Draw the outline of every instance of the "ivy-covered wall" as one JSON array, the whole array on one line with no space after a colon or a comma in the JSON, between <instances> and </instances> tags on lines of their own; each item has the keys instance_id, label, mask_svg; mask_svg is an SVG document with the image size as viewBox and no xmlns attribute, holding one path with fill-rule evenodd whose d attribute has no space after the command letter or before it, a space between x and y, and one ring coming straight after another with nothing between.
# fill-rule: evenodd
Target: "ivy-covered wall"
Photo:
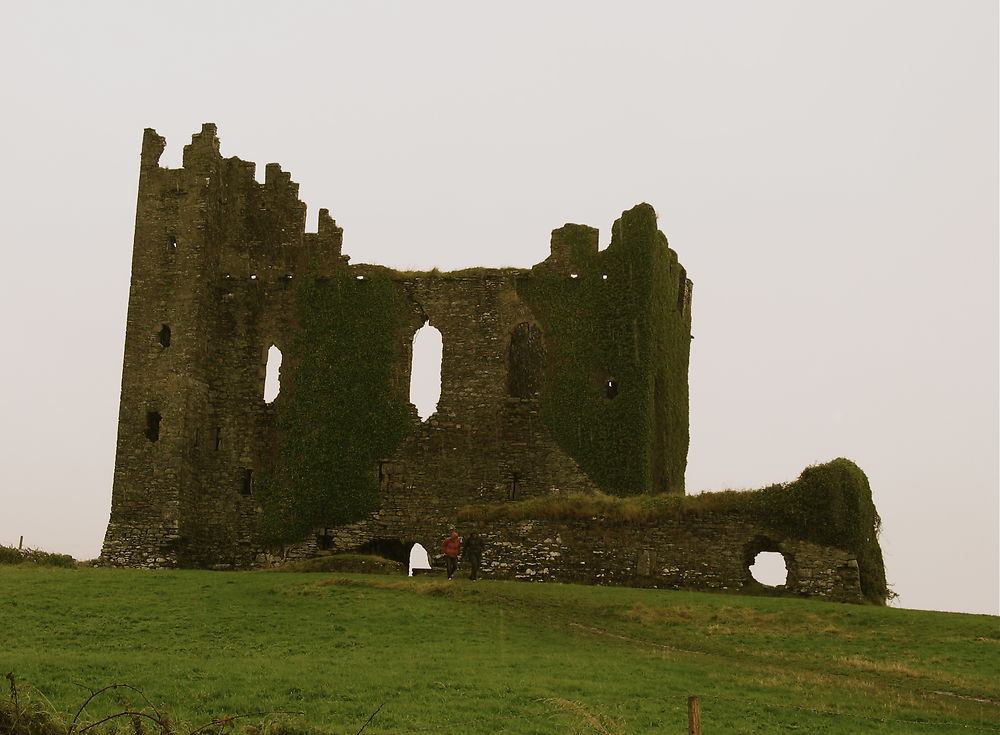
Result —
<instances>
[{"instance_id":1,"label":"ivy-covered wall","mask_svg":"<svg viewBox=\"0 0 1000 735\"><path fill-rule=\"evenodd\" d=\"M646 203L625 212L614 225L609 248L597 250L597 230L571 224L554 233L554 243L565 255L561 262L540 264L527 276L518 280L518 292L532 308L544 330L548 360L546 385L540 396L541 415L555 437L603 491L620 495L656 492L683 494L688 445L688 366L690 346L690 281L657 225L655 211Z\"/></svg>"},{"instance_id":2,"label":"ivy-covered wall","mask_svg":"<svg viewBox=\"0 0 1000 735\"><path fill-rule=\"evenodd\" d=\"M261 542L267 546L298 540L316 529L355 521L378 507L379 479L377 469L381 459L390 455L411 428L410 405L395 379L404 357L397 347L397 336L406 330L407 305L398 284L386 277L358 279L345 271L326 278L306 277L298 281L295 296L295 330L291 330L282 393L275 403L277 438L273 461L265 463L258 491L261 514Z\"/></svg>"}]
</instances>

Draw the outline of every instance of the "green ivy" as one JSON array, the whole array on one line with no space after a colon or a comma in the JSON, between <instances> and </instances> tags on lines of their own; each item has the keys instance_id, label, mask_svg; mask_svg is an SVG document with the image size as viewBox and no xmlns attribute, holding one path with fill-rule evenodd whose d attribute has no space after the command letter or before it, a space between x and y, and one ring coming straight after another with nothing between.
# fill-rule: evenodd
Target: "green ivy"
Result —
<instances>
[{"instance_id":1,"label":"green ivy","mask_svg":"<svg viewBox=\"0 0 1000 735\"><path fill-rule=\"evenodd\" d=\"M754 493L739 493L734 495L748 495L743 507L747 515L761 524L784 534L823 545L839 548L855 554L859 567L863 595L872 602L884 604L888 593L883 558L878 539L881 521L874 504L867 476L857 465L846 459L840 458L827 463L806 468L795 482L772 486Z\"/></svg>"},{"instance_id":2,"label":"green ivy","mask_svg":"<svg viewBox=\"0 0 1000 735\"><path fill-rule=\"evenodd\" d=\"M334 526L359 520L377 507L378 479L376 469L379 460L389 455L408 433L410 425L408 399L392 388L399 359L393 340L403 326L407 305L396 284L384 275L357 280L346 273L327 279L301 278L296 292L299 329L285 359L293 367L275 406L279 440L274 464L258 486L262 509L261 534L266 543L278 543L301 539L317 527Z\"/></svg>"},{"instance_id":3,"label":"green ivy","mask_svg":"<svg viewBox=\"0 0 1000 735\"><path fill-rule=\"evenodd\" d=\"M591 229L569 224L563 232L571 247L575 278L538 267L518 282L518 293L529 304L544 329L548 363L546 385L540 396L540 415L558 441L603 491L617 495L656 492L683 493L688 443L688 393L687 372L690 343L690 322L679 306L684 297L678 292L686 276L657 226L655 211L645 203L627 212L615 223L609 248L598 253L587 249ZM607 381L613 381L618 395L608 398Z\"/></svg>"}]
</instances>

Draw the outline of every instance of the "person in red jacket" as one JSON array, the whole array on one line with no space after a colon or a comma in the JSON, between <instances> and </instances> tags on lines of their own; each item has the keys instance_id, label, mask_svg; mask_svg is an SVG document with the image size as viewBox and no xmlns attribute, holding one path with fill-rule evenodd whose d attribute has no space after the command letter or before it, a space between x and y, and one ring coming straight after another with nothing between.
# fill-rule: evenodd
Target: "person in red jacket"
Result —
<instances>
[{"instance_id":1,"label":"person in red jacket","mask_svg":"<svg viewBox=\"0 0 1000 735\"><path fill-rule=\"evenodd\" d=\"M452 532L449 537L445 538L441 545L441 549L445 556L446 567L447 571L447 577L450 581L457 568L458 557L461 550L461 541L456 531Z\"/></svg>"}]
</instances>

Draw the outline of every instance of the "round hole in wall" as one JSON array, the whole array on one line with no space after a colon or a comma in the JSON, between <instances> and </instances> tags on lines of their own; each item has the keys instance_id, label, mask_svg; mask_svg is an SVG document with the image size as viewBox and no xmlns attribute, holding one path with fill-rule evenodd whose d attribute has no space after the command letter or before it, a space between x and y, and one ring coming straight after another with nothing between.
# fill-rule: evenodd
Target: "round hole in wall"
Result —
<instances>
[{"instance_id":1,"label":"round hole in wall","mask_svg":"<svg viewBox=\"0 0 1000 735\"><path fill-rule=\"evenodd\" d=\"M781 586L787 584L788 571L784 557L780 552L772 551L761 551L755 557L753 563L749 568L751 574L754 580L763 585L770 587Z\"/></svg>"}]
</instances>

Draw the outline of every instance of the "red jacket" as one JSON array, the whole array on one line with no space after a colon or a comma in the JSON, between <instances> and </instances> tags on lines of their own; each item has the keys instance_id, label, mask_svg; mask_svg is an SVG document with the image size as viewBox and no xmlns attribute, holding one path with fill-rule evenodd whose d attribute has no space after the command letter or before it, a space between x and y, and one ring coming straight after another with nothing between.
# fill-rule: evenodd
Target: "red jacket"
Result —
<instances>
[{"instance_id":1,"label":"red jacket","mask_svg":"<svg viewBox=\"0 0 1000 735\"><path fill-rule=\"evenodd\" d=\"M446 555L453 558L457 558L459 555L461 547L461 540L456 536L451 536L445 538L441 545L442 552Z\"/></svg>"}]
</instances>

